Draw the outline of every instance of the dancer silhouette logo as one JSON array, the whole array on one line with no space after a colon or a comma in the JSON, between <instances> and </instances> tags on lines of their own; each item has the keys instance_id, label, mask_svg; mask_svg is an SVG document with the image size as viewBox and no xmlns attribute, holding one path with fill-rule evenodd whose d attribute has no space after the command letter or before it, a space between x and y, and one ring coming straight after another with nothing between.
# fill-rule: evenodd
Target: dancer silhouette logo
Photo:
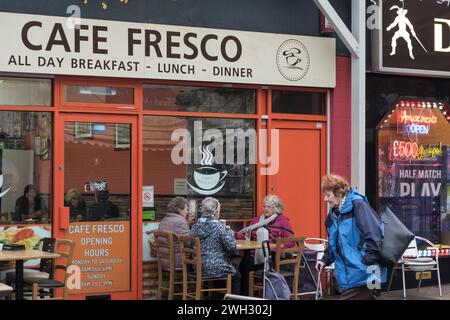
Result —
<instances>
[{"instance_id":1,"label":"dancer silhouette logo","mask_svg":"<svg viewBox=\"0 0 450 320\"><path fill-rule=\"evenodd\" d=\"M393 28L398 27L398 29L395 33L392 39L391 44L392 50L390 54L391 56L396 54L397 42L398 39L401 38L405 40L409 51L409 55L411 59L415 60L413 52L413 45L410 34L417 41L426 53L428 52L422 43L419 39L410 20L407 16L408 10L397 6L393 6L388 10L392 10L396 9L397 16L394 21L387 27L386 31L391 31Z\"/></svg>"}]
</instances>

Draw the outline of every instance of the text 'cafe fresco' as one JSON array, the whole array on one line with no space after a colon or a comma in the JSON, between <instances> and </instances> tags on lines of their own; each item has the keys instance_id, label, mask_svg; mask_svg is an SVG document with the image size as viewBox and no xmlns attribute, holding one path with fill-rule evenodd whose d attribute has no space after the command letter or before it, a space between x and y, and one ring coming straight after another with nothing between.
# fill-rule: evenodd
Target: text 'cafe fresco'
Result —
<instances>
[{"instance_id":1,"label":"text 'cafe fresco'","mask_svg":"<svg viewBox=\"0 0 450 320\"><path fill-rule=\"evenodd\" d=\"M217 197L221 204L221 217L238 229L260 212L266 190L274 190L286 202L286 212L297 234L320 237L326 209L320 191L320 179L327 167L327 127L330 93L336 87L336 44L333 38L199 28L101 20L83 19L78 29L67 26L65 18L0 12L0 42L9 44L0 50L0 147L1 163L0 242L25 244L29 248L38 248L43 238L51 237L71 239L75 244L72 262L80 274L80 281L65 289L73 300L99 295L115 299L145 298L155 265L149 246L149 238L167 212L167 204L176 196L186 197L190 202L190 212L196 216L199 202L207 196ZM289 155L292 140L310 156L294 160ZM14 266L5 263L0 272L2 278ZM39 261L27 261L25 267L39 269ZM306 183L297 190L291 187L301 180ZM303 202L298 202L298 191L306 196Z\"/></svg>"}]
</instances>

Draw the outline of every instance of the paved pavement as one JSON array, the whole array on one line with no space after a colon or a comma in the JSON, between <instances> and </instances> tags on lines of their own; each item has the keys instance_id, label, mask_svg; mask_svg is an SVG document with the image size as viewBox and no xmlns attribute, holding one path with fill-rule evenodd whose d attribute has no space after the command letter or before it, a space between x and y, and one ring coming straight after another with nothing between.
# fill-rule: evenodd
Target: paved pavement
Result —
<instances>
[{"instance_id":1,"label":"paved pavement","mask_svg":"<svg viewBox=\"0 0 450 320\"><path fill-rule=\"evenodd\" d=\"M438 286L422 287L418 293L416 288L406 289L407 299L405 300L450 300L450 284L445 284L447 285L442 285L442 297L439 296ZM378 299L381 300L403 300L403 290L395 290L397 291L383 292Z\"/></svg>"}]
</instances>

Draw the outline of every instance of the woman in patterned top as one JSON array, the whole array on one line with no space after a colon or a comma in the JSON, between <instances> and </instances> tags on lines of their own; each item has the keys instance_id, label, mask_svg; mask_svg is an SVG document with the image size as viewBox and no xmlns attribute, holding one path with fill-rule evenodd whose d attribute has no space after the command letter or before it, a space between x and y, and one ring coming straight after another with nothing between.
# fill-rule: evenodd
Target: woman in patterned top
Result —
<instances>
[{"instance_id":1,"label":"woman in patterned top","mask_svg":"<svg viewBox=\"0 0 450 320\"><path fill-rule=\"evenodd\" d=\"M236 269L231 260L231 256L237 255L236 242L232 231L219 222L220 210L220 204L218 200L209 196L203 200L200 207L201 217L193 224L190 234L194 237L198 237L200 240L202 256L202 272L204 277L222 277L231 274L233 277L233 293L238 293L240 278Z\"/></svg>"}]
</instances>

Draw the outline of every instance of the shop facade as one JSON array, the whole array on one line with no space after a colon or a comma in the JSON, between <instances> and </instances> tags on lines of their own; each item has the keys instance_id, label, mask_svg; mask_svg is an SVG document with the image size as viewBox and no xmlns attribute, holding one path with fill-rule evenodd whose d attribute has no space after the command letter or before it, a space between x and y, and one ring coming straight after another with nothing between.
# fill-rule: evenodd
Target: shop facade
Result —
<instances>
[{"instance_id":1,"label":"shop facade","mask_svg":"<svg viewBox=\"0 0 450 320\"><path fill-rule=\"evenodd\" d=\"M371 201L380 211L388 207L417 235L426 238L439 245L438 249L421 244L419 253L423 256L430 256L439 250L441 270L448 268L450 243L448 182L449 174L448 142L450 138L449 110L450 92L450 71L448 61L449 30L448 26L449 18L448 11L438 3L420 3L406 2L400 5L395 1L380 2L381 22L379 29L370 32L372 49L367 81L367 160L366 189ZM436 276L428 274L427 284L436 284ZM449 276L441 271L443 282L450 281ZM415 283L414 273L408 281L412 287ZM408 25L406 31L402 26Z\"/></svg>"},{"instance_id":2,"label":"shop facade","mask_svg":"<svg viewBox=\"0 0 450 320\"><path fill-rule=\"evenodd\" d=\"M48 236L70 238L77 244L73 263L81 271L81 284L70 291L70 298L79 299L94 296L116 299L149 298L146 282L154 267L147 240L166 212L168 202L177 195L187 197L195 207L206 195L218 198L222 205L221 218L238 228L260 212L264 195L276 193L285 201L285 211L298 235L313 237L325 237L324 222L326 206L320 193L320 179L328 170L349 176L350 138L347 123L350 117L350 59L332 36L321 36L318 32L278 33L246 31L244 27L222 28L157 24L139 21L130 22L125 18L93 19L103 7L84 7L81 1L80 8L89 13L75 24L61 13L40 15L9 8L0 13L1 41L10 45L0 51L0 114L2 158L1 220L3 241L21 241L34 248L41 238ZM33 197L34 208L17 209L29 197ZM318 9L311 4L303 8L319 19Z\"/></svg>"}]
</instances>

